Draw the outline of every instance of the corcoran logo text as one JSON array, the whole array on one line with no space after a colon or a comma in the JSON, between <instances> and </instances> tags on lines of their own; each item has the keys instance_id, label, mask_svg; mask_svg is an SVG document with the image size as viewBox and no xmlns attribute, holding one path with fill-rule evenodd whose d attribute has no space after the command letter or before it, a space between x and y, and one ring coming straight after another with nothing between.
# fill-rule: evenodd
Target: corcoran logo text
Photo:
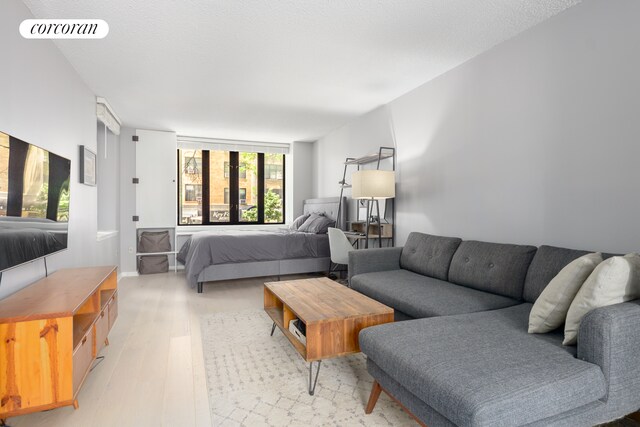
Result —
<instances>
[{"instance_id":1,"label":"corcoran logo text","mask_svg":"<svg viewBox=\"0 0 640 427\"><path fill-rule=\"evenodd\" d=\"M100 39L106 37L109 31L109 26L104 20L98 19L27 19L22 22L19 27L20 33L24 38L31 39Z\"/></svg>"}]
</instances>

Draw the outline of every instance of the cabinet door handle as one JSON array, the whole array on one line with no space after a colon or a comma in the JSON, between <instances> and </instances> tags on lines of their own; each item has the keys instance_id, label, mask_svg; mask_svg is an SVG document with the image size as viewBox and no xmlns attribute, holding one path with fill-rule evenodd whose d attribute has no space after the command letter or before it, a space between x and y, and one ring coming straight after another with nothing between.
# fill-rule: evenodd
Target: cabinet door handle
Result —
<instances>
[{"instance_id":1,"label":"cabinet door handle","mask_svg":"<svg viewBox=\"0 0 640 427\"><path fill-rule=\"evenodd\" d=\"M102 312L101 313L101 317L104 317L105 313L104 311Z\"/></svg>"},{"instance_id":2,"label":"cabinet door handle","mask_svg":"<svg viewBox=\"0 0 640 427\"><path fill-rule=\"evenodd\" d=\"M83 337L81 344L84 345L87 339L87 336Z\"/></svg>"}]
</instances>

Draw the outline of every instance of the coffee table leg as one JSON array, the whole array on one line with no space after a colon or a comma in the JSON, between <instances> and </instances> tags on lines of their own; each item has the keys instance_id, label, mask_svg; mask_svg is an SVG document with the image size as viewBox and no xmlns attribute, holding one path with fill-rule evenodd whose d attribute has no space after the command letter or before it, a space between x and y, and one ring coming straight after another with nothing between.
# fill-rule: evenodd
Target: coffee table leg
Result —
<instances>
[{"instance_id":1,"label":"coffee table leg","mask_svg":"<svg viewBox=\"0 0 640 427\"><path fill-rule=\"evenodd\" d=\"M321 365L321 360L320 360L318 361L317 362L317 368L315 376L315 380L312 380L313 362L314 361L310 362L309 369L309 393L310 395L314 395L315 390L318 378Z\"/></svg>"},{"instance_id":2,"label":"coffee table leg","mask_svg":"<svg viewBox=\"0 0 640 427\"><path fill-rule=\"evenodd\" d=\"M274 321L272 327L271 331L270 336L273 336L276 326L276 324Z\"/></svg>"}]
</instances>

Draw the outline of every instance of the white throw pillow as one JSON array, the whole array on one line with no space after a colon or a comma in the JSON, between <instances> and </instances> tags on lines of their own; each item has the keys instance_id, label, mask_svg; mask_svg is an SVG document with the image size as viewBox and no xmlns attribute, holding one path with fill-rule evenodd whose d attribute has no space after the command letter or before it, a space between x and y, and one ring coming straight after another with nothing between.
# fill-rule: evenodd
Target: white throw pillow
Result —
<instances>
[{"instance_id":1,"label":"white throw pillow","mask_svg":"<svg viewBox=\"0 0 640 427\"><path fill-rule=\"evenodd\" d=\"M585 281L594 270L603 260L601 253L591 253L578 258L569 263L549 282L534 304L530 313L528 333L546 333L556 329L564 323L570 306L576 295Z\"/></svg>"},{"instance_id":2,"label":"white throw pillow","mask_svg":"<svg viewBox=\"0 0 640 427\"><path fill-rule=\"evenodd\" d=\"M632 300L640 297L640 254L632 253L623 257L619 256L610 258L599 264L580 289L570 307L566 317L564 345L571 345L577 343L577 336L581 321L586 314L593 309Z\"/></svg>"}]
</instances>

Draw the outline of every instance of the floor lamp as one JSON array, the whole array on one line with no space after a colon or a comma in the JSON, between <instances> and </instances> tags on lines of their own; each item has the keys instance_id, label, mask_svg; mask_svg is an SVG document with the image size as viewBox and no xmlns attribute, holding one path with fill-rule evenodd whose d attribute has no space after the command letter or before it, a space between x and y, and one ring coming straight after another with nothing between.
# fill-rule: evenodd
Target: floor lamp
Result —
<instances>
[{"instance_id":1,"label":"floor lamp","mask_svg":"<svg viewBox=\"0 0 640 427\"><path fill-rule=\"evenodd\" d=\"M382 228L379 205L380 200L386 201L386 199L395 198L395 172L384 170L360 170L352 173L352 198L362 200L367 200L366 236L365 248L368 248L370 217L371 202L375 202L377 212L379 247L382 247Z\"/></svg>"}]
</instances>

